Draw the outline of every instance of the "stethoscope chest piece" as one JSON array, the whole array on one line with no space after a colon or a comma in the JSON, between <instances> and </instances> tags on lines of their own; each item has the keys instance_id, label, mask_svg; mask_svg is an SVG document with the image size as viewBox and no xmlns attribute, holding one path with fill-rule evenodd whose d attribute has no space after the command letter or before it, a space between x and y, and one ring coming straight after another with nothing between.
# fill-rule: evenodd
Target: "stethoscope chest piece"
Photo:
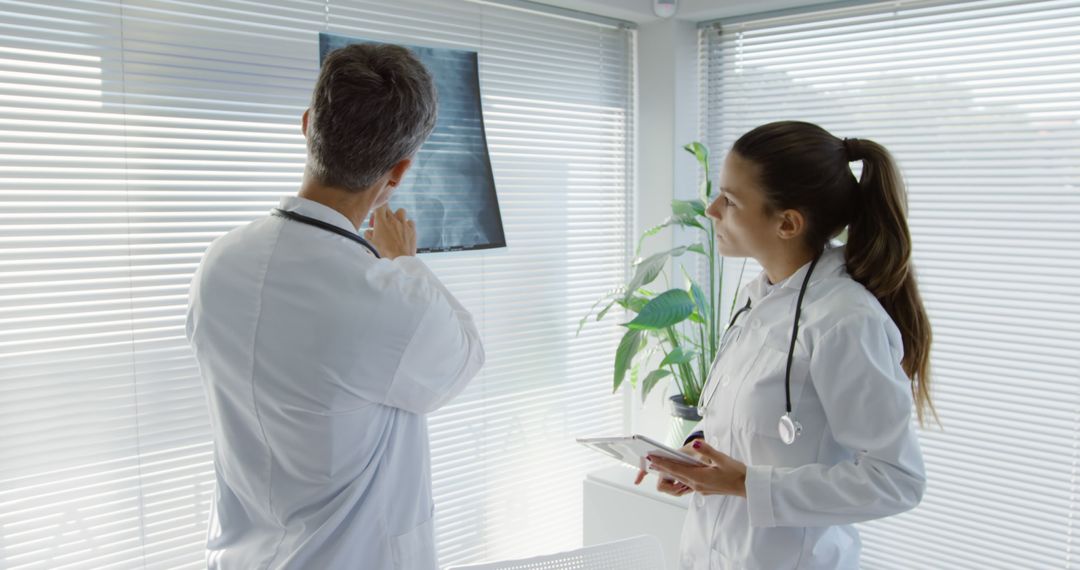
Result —
<instances>
[{"instance_id":1,"label":"stethoscope chest piece","mask_svg":"<svg viewBox=\"0 0 1080 570\"><path fill-rule=\"evenodd\" d=\"M787 357L787 364L785 372L785 393L786 413L782 415L779 421L778 430L780 438L785 444L792 445L802 432L802 425L791 416L792 407L791 388L791 374L799 328L799 323L804 299L812 273L821 257L820 252L811 262L801 285L796 303L792 334ZM749 296L746 305L734 314L722 338L720 351L721 355L730 331L741 313L751 310L751 302ZM699 415L704 416L706 408L718 389L714 388L712 392L698 408ZM704 396L704 388L701 395Z\"/></svg>"},{"instance_id":2,"label":"stethoscope chest piece","mask_svg":"<svg viewBox=\"0 0 1080 570\"><path fill-rule=\"evenodd\" d=\"M785 413L779 420L778 429L781 441L788 445L792 445L795 441L802 431L802 427L800 423L792 417L789 413Z\"/></svg>"}]
</instances>

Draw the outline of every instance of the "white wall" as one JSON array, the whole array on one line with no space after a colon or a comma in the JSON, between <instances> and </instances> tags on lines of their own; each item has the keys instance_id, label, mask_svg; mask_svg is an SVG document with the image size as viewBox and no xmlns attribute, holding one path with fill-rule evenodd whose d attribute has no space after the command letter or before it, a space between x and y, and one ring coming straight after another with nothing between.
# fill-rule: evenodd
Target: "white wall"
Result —
<instances>
[{"instance_id":1,"label":"white wall","mask_svg":"<svg viewBox=\"0 0 1080 570\"><path fill-rule=\"evenodd\" d=\"M673 198L690 198L696 196L699 175L696 160L681 148L698 137L697 29L694 23L676 20L662 20L640 25L638 33L637 104L637 131L635 240L644 230L660 223L671 214L670 203ZM633 470L615 466L591 473L584 485L584 545L592 545L646 533L658 537L663 547L669 568L677 567L678 545L687 499L662 496L652 488L656 481L651 477L640 488L632 485ZM649 435L661 440L672 440L672 418L666 407L666 397L676 391L671 382L654 391L646 403L642 404L639 391L622 390L628 406L626 432ZM680 229L673 231L669 229L649 239L641 252L644 256L688 242L695 237ZM674 278L679 275L668 268L668 274ZM681 276L672 283L682 285Z\"/></svg>"},{"instance_id":2,"label":"white wall","mask_svg":"<svg viewBox=\"0 0 1080 570\"><path fill-rule=\"evenodd\" d=\"M695 23L677 20L661 20L640 25L638 35L638 74L637 171L635 239L646 229L661 223L670 213L670 203L673 197L688 198L695 196L698 177L696 160L682 149L683 145L698 138L697 31ZM629 406L629 432L665 437L671 420L663 404L668 390L657 388L645 406L640 405L640 393L635 393ZM647 240L642 256L671 248L676 243L687 243L693 237L681 230L667 230ZM674 278L677 274L669 270L668 275ZM682 284L680 278L672 283Z\"/></svg>"}]
</instances>

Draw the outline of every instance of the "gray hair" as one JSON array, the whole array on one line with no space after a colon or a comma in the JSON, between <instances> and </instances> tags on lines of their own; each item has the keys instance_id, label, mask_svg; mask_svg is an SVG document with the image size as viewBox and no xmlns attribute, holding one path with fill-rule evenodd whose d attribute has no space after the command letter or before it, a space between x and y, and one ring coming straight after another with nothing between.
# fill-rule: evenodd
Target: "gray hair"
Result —
<instances>
[{"instance_id":1,"label":"gray hair","mask_svg":"<svg viewBox=\"0 0 1080 570\"><path fill-rule=\"evenodd\" d=\"M411 51L401 46L386 44L352 44L332 51L324 60L311 100L308 127L308 173L323 184L358 192L370 187L399 161L414 156L435 127L437 112L437 93L429 72Z\"/></svg>"}]
</instances>

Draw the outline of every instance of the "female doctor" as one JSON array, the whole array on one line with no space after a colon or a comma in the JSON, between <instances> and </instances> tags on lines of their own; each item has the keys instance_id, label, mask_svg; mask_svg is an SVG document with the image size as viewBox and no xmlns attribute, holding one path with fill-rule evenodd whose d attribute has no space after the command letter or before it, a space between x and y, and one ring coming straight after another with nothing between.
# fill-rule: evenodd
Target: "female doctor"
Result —
<instances>
[{"instance_id":1,"label":"female doctor","mask_svg":"<svg viewBox=\"0 0 1080 570\"><path fill-rule=\"evenodd\" d=\"M866 139L839 139L816 125L800 122L777 122L758 127L739 138L726 158L719 195L708 209L722 256L755 258L764 271L743 289L699 403L703 420L684 449L707 464L702 468L651 456L650 468L660 474L659 490L677 496L694 493L682 537L681 566L690 569L858 569L861 540L852 523L894 515L918 505L925 489L924 465L911 418L913 399L920 423L934 411L929 390L930 326L910 259L911 242L906 221L906 195L896 166L886 148ZM845 227L849 231L845 247L829 245ZM861 178L857 181L848 163L862 161Z\"/></svg>"}]
</instances>

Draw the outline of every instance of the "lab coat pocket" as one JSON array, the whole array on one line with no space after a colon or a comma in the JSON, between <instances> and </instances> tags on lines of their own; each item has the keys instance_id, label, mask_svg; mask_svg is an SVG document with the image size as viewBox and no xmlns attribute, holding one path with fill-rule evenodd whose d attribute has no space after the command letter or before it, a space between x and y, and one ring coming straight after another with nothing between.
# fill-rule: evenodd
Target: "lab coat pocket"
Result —
<instances>
[{"instance_id":1,"label":"lab coat pocket","mask_svg":"<svg viewBox=\"0 0 1080 570\"><path fill-rule=\"evenodd\" d=\"M779 349L773 343L766 341L755 365L750 371L739 392L734 418L736 426L755 435L780 440L778 423L785 410L786 401L785 382L788 354L787 348ZM792 362L791 377L791 394L793 415L798 416L799 405L805 386L809 379L809 360L797 352Z\"/></svg>"},{"instance_id":2,"label":"lab coat pocket","mask_svg":"<svg viewBox=\"0 0 1080 570\"><path fill-rule=\"evenodd\" d=\"M423 523L409 531L392 539L392 549L395 568L413 570L437 570L438 566L435 557L434 530L434 518L432 517Z\"/></svg>"}]
</instances>

